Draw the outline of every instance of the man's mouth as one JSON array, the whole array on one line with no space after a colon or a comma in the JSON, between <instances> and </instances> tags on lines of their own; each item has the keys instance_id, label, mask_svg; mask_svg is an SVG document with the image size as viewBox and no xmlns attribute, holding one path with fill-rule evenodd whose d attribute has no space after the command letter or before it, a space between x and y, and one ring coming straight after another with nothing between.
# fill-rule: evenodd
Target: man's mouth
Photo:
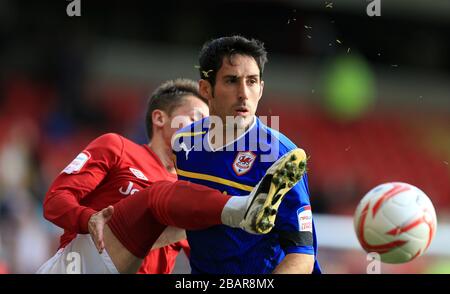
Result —
<instances>
[{"instance_id":1,"label":"man's mouth","mask_svg":"<svg viewBox=\"0 0 450 294\"><path fill-rule=\"evenodd\" d=\"M249 109L246 107L237 107L235 110L235 111L237 114L238 115L245 115L249 114Z\"/></svg>"}]
</instances>

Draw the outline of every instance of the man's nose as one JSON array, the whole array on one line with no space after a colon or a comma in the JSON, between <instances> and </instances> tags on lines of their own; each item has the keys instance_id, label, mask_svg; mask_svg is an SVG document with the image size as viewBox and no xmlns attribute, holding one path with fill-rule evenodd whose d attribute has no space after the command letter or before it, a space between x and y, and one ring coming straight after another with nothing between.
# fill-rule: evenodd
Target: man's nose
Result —
<instances>
[{"instance_id":1,"label":"man's nose","mask_svg":"<svg viewBox=\"0 0 450 294\"><path fill-rule=\"evenodd\" d=\"M243 79L239 84L238 95L240 100L246 100L248 99L249 89L245 81Z\"/></svg>"}]
</instances>

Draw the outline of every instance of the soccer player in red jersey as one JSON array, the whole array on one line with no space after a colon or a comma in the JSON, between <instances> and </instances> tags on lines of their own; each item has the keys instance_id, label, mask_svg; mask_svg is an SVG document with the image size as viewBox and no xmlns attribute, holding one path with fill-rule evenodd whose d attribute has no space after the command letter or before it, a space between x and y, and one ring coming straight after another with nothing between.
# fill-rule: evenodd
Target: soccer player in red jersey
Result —
<instances>
[{"instance_id":1,"label":"soccer player in red jersey","mask_svg":"<svg viewBox=\"0 0 450 294\"><path fill-rule=\"evenodd\" d=\"M149 101L146 120L147 133L151 143L144 145L139 145L116 134L106 134L92 141L64 170L55 181L46 196L44 207L45 217L65 230L61 238L60 248L64 248L68 244L79 234L85 234L89 232L88 226L89 220L94 213L127 197L147 187L157 181L164 180L174 182L177 178L172 159L170 139L176 128L171 128L172 117L178 117L181 124L176 127L181 127L208 115L208 107L205 100L199 95L197 82L185 79L180 79L173 81L168 81L156 89ZM181 248L188 248L187 242L180 242L173 245L151 251L139 270L139 273L170 273L174 266L176 256Z\"/></svg>"}]
</instances>

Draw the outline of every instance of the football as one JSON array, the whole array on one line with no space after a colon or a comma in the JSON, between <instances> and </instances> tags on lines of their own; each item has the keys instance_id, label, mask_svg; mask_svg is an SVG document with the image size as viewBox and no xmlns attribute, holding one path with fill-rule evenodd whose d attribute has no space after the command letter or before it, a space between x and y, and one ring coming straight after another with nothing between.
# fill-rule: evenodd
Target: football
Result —
<instances>
[{"instance_id":1,"label":"football","mask_svg":"<svg viewBox=\"0 0 450 294\"><path fill-rule=\"evenodd\" d=\"M423 191L416 187L406 183L396 182L380 184L368 192L362 199L357 207L354 217L354 228L360 244L368 253L373 252L380 254L381 261L387 263L402 263L407 262L423 254L429 246L436 232L437 223L435 210L431 201Z\"/></svg>"}]
</instances>

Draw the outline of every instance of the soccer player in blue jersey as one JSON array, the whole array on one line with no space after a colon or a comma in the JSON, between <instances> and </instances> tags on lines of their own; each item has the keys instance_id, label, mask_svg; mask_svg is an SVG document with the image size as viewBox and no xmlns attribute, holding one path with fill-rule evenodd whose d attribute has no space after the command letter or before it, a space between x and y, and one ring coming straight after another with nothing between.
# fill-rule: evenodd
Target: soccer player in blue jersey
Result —
<instances>
[{"instance_id":1,"label":"soccer player in blue jersey","mask_svg":"<svg viewBox=\"0 0 450 294\"><path fill-rule=\"evenodd\" d=\"M267 61L267 53L262 43L257 40L249 40L240 36L233 36L215 39L206 43L201 50L199 58L201 80L199 81L200 93L209 100L210 116L179 131L173 138L173 147L176 157L177 173L180 179L208 186L219 190L228 195L247 195L276 160L297 147L286 136L267 126L254 115L263 92L264 83L262 79L264 66ZM192 273L231 274L274 273L321 273L317 258L317 244L310 203L306 173L297 184L288 192L278 208L266 213L278 214L272 231L264 235L253 235L239 229L218 225L207 229L187 232L188 240L192 248L190 259ZM286 173L291 179L302 176L293 171L292 165L286 164ZM280 174L275 174L272 179L259 185L263 186L278 182ZM275 192L274 201L280 195Z\"/></svg>"}]
</instances>

